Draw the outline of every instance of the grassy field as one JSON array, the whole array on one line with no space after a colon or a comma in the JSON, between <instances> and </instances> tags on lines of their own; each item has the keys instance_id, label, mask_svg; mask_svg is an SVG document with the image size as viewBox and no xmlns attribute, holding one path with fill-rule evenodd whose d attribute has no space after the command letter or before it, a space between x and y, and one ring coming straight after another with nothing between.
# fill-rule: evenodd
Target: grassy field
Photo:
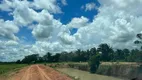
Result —
<instances>
[{"instance_id":1,"label":"grassy field","mask_svg":"<svg viewBox=\"0 0 142 80\"><path fill-rule=\"evenodd\" d=\"M5 76L11 72L21 69L21 68L26 66L26 64L0 64L0 76Z\"/></svg>"}]
</instances>

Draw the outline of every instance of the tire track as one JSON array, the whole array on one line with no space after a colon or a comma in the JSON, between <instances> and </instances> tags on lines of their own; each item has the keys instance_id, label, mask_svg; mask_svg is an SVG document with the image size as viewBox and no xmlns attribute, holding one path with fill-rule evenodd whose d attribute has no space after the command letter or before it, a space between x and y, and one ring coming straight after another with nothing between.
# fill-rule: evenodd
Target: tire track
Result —
<instances>
[{"instance_id":1,"label":"tire track","mask_svg":"<svg viewBox=\"0 0 142 80\"><path fill-rule=\"evenodd\" d=\"M25 72L23 76L20 80L30 80L30 76L29 73L30 75L30 70L32 66L30 66Z\"/></svg>"},{"instance_id":2,"label":"tire track","mask_svg":"<svg viewBox=\"0 0 142 80\"><path fill-rule=\"evenodd\" d=\"M53 80L51 78L47 76L41 68L37 65L38 69L40 73L40 75L42 79L43 80Z\"/></svg>"}]
</instances>

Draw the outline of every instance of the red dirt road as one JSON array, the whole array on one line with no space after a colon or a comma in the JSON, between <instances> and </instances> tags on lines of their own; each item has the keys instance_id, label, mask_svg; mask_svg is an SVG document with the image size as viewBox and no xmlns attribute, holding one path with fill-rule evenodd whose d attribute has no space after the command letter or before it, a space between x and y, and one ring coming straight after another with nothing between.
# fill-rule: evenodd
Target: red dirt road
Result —
<instances>
[{"instance_id":1,"label":"red dirt road","mask_svg":"<svg viewBox=\"0 0 142 80\"><path fill-rule=\"evenodd\" d=\"M43 65L34 65L27 67L21 70L10 79L11 80L72 80L72 79L63 74L60 73L49 67L47 67Z\"/></svg>"}]
</instances>

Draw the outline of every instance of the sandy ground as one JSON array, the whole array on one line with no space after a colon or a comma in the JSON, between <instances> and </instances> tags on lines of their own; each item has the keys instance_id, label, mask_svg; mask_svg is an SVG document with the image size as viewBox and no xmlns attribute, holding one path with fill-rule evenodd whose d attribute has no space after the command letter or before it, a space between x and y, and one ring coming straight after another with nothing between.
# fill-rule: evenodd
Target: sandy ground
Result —
<instances>
[{"instance_id":1,"label":"sandy ground","mask_svg":"<svg viewBox=\"0 0 142 80\"><path fill-rule=\"evenodd\" d=\"M34 65L24 68L17 73L8 80L72 80L72 79L63 74L62 74L51 68L43 65Z\"/></svg>"}]
</instances>

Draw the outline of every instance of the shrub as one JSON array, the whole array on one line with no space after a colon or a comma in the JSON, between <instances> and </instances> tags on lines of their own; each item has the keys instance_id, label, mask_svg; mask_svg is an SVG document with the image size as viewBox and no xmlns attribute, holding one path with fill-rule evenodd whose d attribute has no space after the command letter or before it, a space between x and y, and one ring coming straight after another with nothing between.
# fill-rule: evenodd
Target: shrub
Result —
<instances>
[{"instance_id":1,"label":"shrub","mask_svg":"<svg viewBox=\"0 0 142 80\"><path fill-rule=\"evenodd\" d=\"M96 73L97 70L100 64L100 54L96 54L98 55L95 55L90 58L88 64L89 62L90 72L92 73Z\"/></svg>"}]
</instances>

